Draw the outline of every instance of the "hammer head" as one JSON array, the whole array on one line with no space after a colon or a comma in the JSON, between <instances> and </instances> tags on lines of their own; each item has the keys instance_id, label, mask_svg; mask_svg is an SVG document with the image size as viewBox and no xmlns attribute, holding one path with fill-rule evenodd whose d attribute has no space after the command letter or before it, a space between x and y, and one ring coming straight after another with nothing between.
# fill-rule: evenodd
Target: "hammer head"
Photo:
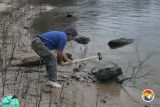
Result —
<instances>
[{"instance_id":1,"label":"hammer head","mask_svg":"<svg viewBox=\"0 0 160 107\"><path fill-rule=\"evenodd\" d=\"M102 55L99 51L98 56L99 60L102 60Z\"/></svg>"}]
</instances>

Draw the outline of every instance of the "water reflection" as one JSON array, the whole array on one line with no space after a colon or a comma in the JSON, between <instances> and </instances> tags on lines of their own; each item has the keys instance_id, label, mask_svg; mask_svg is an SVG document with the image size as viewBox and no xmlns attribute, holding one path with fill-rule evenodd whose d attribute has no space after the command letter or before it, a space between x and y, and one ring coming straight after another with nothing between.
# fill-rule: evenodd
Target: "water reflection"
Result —
<instances>
[{"instance_id":1,"label":"water reflection","mask_svg":"<svg viewBox=\"0 0 160 107\"><path fill-rule=\"evenodd\" d=\"M47 4L57 6L65 6L72 5L76 5L76 4L78 0L38 0L34 1L36 0L31 0L31 3L34 5L46 5Z\"/></svg>"},{"instance_id":2,"label":"water reflection","mask_svg":"<svg viewBox=\"0 0 160 107\"><path fill-rule=\"evenodd\" d=\"M96 85L99 90L100 93L102 93L112 96L119 96L121 91L121 86L120 85L116 83L111 83L113 84L109 83L107 84L103 85L105 84L98 84Z\"/></svg>"},{"instance_id":3,"label":"water reflection","mask_svg":"<svg viewBox=\"0 0 160 107\"><path fill-rule=\"evenodd\" d=\"M64 26L73 25L72 23L77 20L76 19L73 15L73 17L67 17L67 14L71 14L69 13L65 13L54 10L52 11L43 12L39 14L39 18L37 18L34 22L34 33L39 33L46 32L52 30L59 30L61 31L66 27Z\"/></svg>"}]
</instances>

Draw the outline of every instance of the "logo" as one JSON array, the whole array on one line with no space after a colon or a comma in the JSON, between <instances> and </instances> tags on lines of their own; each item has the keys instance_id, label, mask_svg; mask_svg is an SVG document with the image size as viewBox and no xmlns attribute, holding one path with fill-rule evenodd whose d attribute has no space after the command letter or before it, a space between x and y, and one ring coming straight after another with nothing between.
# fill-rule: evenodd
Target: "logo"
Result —
<instances>
[{"instance_id":1,"label":"logo","mask_svg":"<svg viewBox=\"0 0 160 107\"><path fill-rule=\"evenodd\" d=\"M153 90L149 89L145 89L142 93L142 97L143 101L148 102L154 101L153 100L155 96Z\"/></svg>"},{"instance_id":2,"label":"logo","mask_svg":"<svg viewBox=\"0 0 160 107\"><path fill-rule=\"evenodd\" d=\"M19 105L19 100L17 96L15 95L11 96L13 95L9 96L6 96L2 98L1 102L0 107L19 107L20 103Z\"/></svg>"}]
</instances>

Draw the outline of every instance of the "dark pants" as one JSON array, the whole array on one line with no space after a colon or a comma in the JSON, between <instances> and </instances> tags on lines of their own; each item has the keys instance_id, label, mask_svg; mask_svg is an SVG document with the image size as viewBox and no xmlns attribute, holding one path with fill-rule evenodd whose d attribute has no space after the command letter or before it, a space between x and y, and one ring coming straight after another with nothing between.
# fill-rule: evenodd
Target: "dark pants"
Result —
<instances>
[{"instance_id":1,"label":"dark pants","mask_svg":"<svg viewBox=\"0 0 160 107\"><path fill-rule=\"evenodd\" d=\"M43 57L43 61L44 60L46 64L46 68L49 75L49 80L55 82L57 81L57 70L56 59L54 55L52 53L45 45L39 37L34 37L31 45L32 48L42 59Z\"/></svg>"}]
</instances>

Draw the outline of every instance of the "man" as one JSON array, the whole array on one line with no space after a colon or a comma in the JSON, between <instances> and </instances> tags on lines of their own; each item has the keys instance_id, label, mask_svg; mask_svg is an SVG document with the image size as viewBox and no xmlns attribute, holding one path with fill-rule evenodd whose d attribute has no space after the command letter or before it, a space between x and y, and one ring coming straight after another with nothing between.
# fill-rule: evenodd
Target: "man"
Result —
<instances>
[{"instance_id":1,"label":"man","mask_svg":"<svg viewBox=\"0 0 160 107\"><path fill-rule=\"evenodd\" d=\"M66 28L64 32L56 31L51 31L46 33L40 34L42 35L37 35L34 37L31 45L33 50L42 58L43 58L46 64L46 69L49 75L49 80L47 84L53 86L51 87L55 87L60 88L61 86L61 85L57 83L57 72L56 59L54 55L52 54L50 50L52 50L56 49L57 51L57 57L61 57L63 59L63 58L67 61L71 63L72 63L72 61L68 59L68 58L64 53L63 51L65 46L68 40L69 41L74 40L74 39L78 34L76 30L76 29L69 27L70 28ZM62 59L60 63L62 66L64 63Z\"/></svg>"}]
</instances>

